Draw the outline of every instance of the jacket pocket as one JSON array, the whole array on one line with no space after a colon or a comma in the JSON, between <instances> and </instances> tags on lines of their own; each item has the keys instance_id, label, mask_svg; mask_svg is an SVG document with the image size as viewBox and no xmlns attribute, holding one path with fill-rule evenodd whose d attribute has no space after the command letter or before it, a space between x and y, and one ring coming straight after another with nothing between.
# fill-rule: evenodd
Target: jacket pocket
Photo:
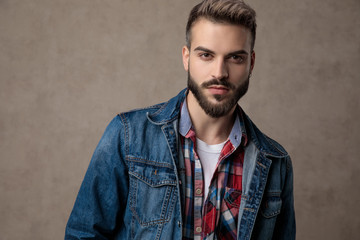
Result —
<instances>
[{"instance_id":1,"label":"jacket pocket","mask_svg":"<svg viewBox=\"0 0 360 240\"><path fill-rule=\"evenodd\" d=\"M130 179L129 204L131 211L141 226L145 226L163 224L170 220L175 203L176 195L176 176L173 169L165 167L156 166L144 163L133 162L130 167L129 171Z\"/></svg>"},{"instance_id":2,"label":"jacket pocket","mask_svg":"<svg viewBox=\"0 0 360 240\"><path fill-rule=\"evenodd\" d=\"M267 218L271 218L276 216L280 213L282 204L282 201L280 197L280 192L269 192L265 194L265 195L261 205L261 213L263 217Z\"/></svg>"}]
</instances>

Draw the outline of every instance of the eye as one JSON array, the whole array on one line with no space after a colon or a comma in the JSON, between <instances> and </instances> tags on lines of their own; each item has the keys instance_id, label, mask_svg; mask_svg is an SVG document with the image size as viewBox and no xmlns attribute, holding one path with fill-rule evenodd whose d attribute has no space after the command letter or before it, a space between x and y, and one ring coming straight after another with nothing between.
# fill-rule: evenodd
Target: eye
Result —
<instances>
[{"instance_id":1,"label":"eye","mask_svg":"<svg viewBox=\"0 0 360 240\"><path fill-rule=\"evenodd\" d=\"M205 53L200 53L199 56L201 59L206 60L211 60L212 59L212 55L209 53L203 52Z\"/></svg>"},{"instance_id":2,"label":"eye","mask_svg":"<svg viewBox=\"0 0 360 240\"><path fill-rule=\"evenodd\" d=\"M229 61L230 60L235 63L241 63L246 59L241 55L232 55L229 57Z\"/></svg>"}]
</instances>

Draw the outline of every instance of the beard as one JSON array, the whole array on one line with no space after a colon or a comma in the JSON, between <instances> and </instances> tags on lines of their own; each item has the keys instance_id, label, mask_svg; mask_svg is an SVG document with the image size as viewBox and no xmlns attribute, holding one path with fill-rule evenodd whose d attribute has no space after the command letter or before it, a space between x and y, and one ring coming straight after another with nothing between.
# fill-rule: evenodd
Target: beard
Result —
<instances>
[{"instance_id":1,"label":"beard","mask_svg":"<svg viewBox=\"0 0 360 240\"><path fill-rule=\"evenodd\" d=\"M200 86L195 82L190 73L190 68L188 71L188 88L193 94L200 106L205 112L208 115L214 118L218 118L226 115L230 112L240 99L242 97L245 95L248 89L250 74L247 78L242 84L237 87L234 84L230 83L225 79L213 79L203 83ZM229 89L233 92L231 96L228 97L218 94L213 95L217 103L210 102L204 94L203 89L213 85L223 86Z\"/></svg>"}]
</instances>

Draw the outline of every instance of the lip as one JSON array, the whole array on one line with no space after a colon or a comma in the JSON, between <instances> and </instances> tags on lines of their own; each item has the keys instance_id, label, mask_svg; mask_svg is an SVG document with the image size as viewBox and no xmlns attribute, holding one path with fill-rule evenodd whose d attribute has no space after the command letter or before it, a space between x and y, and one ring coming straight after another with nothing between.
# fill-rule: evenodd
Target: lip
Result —
<instances>
[{"instance_id":1,"label":"lip","mask_svg":"<svg viewBox=\"0 0 360 240\"><path fill-rule=\"evenodd\" d=\"M225 87L219 86L210 86L212 87L208 87L208 89L210 92L210 93L218 95L222 95L228 93L229 89Z\"/></svg>"}]
</instances>

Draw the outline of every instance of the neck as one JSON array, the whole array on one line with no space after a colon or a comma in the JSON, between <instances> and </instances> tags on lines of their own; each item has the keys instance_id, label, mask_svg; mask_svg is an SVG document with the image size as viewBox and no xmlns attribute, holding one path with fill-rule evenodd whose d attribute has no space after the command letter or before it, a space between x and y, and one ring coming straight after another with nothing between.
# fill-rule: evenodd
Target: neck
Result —
<instances>
[{"instance_id":1,"label":"neck","mask_svg":"<svg viewBox=\"0 0 360 240\"><path fill-rule=\"evenodd\" d=\"M234 123L235 118L234 114L236 106L234 106L232 110L227 114L221 117L217 118L212 117L206 114L205 112L198 103L196 99L189 90L187 97L187 105L190 117L194 128L195 128L196 136L200 139L208 144L218 144L224 142L228 137L230 133Z\"/></svg>"}]
</instances>

